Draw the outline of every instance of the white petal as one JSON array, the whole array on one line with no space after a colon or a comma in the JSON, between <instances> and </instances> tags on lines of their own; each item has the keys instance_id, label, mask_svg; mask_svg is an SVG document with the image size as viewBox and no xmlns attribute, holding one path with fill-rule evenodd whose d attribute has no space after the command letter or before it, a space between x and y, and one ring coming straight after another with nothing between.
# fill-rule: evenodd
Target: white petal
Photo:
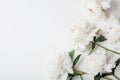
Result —
<instances>
[{"instance_id":1,"label":"white petal","mask_svg":"<svg viewBox=\"0 0 120 80\"><path fill-rule=\"evenodd\" d=\"M107 9L111 7L110 3L106 2L101 2L102 8L106 10Z\"/></svg>"}]
</instances>

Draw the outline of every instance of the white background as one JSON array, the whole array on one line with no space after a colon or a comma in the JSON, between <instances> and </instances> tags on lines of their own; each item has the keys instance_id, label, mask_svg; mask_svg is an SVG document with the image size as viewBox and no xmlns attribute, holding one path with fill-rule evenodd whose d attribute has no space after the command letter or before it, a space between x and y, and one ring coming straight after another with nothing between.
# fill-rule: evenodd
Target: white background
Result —
<instances>
[{"instance_id":1,"label":"white background","mask_svg":"<svg viewBox=\"0 0 120 80\"><path fill-rule=\"evenodd\" d=\"M68 28L73 22L79 18L80 18L79 0L0 0L0 80L49 80L48 76L47 67L48 61L51 55L56 52L60 50L65 48L66 39L66 32ZM119 1L118 3L114 3L115 9L112 10L115 15L120 14L120 12L114 13L114 12L119 10L118 5L116 4L120 3Z\"/></svg>"}]
</instances>

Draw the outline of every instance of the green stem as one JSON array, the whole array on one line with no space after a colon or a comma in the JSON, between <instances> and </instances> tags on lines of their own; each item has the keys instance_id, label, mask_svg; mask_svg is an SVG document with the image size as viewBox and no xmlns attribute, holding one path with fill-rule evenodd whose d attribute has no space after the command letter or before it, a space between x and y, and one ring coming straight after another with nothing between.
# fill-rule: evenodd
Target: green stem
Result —
<instances>
[{"instance_id":1,"label":"green stem","mask_svg":"<svg viewBox=\"0 0 120 80\"><path fill-rule=\"evenodd\" d=\"M107 78L103 78L107 80L113 80L108 78Z\"/></svg>"},{"instance_id":2,"label":"green stem","mask_svg":"<svg viewBox=\"0 0 120 80\"><path fill-rule=\"evenodd\" d=\"M117 52L107 48L99 44L95 44L98 46L104 49L114 53L120 55L120 52Z\"/></svg>"}]
</instances>

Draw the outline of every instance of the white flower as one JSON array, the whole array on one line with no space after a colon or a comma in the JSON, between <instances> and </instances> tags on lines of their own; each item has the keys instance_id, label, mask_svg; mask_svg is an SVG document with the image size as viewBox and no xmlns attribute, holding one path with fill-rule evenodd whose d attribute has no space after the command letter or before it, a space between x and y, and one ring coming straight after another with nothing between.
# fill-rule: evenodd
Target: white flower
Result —
<instances>
[{"instance_id":1,"label":"white flower","mask_svg":"<svg viewBox=\"0 0 120 80\"><path fill-rule=\"evenodd\" d=\"M73 73L72 67L73 65L73 63L68 53L64 53L60 54L57 56L56 57L55 61L54 59L50 68L51 73L52 77L51 75L52 79L53 80L67 80L68 76L68 73Z\"/></svg>"},{"instance_id":2,"label":"white flower","mask_svg":"<svg viewBox=\"0 0 120 80\"><path fill-rule=\"evenodd\" d=\"M105 18L105 11L104 13L103 8L106 8L105 4L104 6L105 2L106 1L96 0L81 0L81 5L80 3L81 7L80 5L81 14L82 16L81 17L87 20L87 21L95 23L95 22L100 21L104 18ZM104 3L103 4L103 2L104 2ZM108 6L107 5L107 7L108 7Z\"/></svg>"},{"instance_id":3,"label":"white flower","mask_svg":"<svg viewBox=\"0 0 120 80\"><path fill-rule=\"evenodd\" d=\"M96 36L96 34L99 29L94 26L94 25L84 22L79 24L74 25L72 29L71 30L71 36L73 40L74 44L79 46L79 49L84 50L85 50L90 43L90 41L92 41L94 36Z\"/></svg>"},{"instance_id":4,"label":"white flower","mask_svg":"<svg viewBox=\"0 0 120 80\"><path fill-rule=\"evenodd\" d=\"M103 68L103 66L104 66L106 62L106 58L105 51L104 49L99 48L97 49L90 55L85 55L83 54L81 58L81 62L80 60L76 66L75 66L77 70L79 70L87 73L89 73L84 76L91 78L90 77L94 78L94 76L100 72ZM94 79L90 79L88 80L92 80Z\"/></svg>"},{"instance_id":5,"label":"white flower","mask_svg":"<svg viewBox=\"0 0 120 80\"><path fill-rule=\"evenodd\" d=\"M102 73L107 73L112 72L112 68L114 68L116 64L115 63L119 58L119 56L115 56L114 54L109 52L109 53L106 54L106 58L107 57L105 65L104 65Z\"/></svg>"},{"instance_id":6,"label":"white flower","mask_svg":"<svg viewBox=\"0 0 120 80\"><path fill-rule=\"evenodd\" d=\"M114 17L115 16L110 16L106 22L104 22L102 27L103 35L105 35L105 37L109 40L106 40L114 43L118 41L120 41L120 22L118 21L119 20Z\"/></svg>"}]
</instances>

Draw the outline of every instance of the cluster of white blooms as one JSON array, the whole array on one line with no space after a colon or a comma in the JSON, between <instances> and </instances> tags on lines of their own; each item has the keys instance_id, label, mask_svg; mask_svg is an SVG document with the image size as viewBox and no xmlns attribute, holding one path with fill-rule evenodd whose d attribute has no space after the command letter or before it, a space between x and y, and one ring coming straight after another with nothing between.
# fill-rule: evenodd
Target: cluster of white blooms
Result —
<instances>
[{"instance_id":1,"label":"cluster of white blooms","mask_svg":"<svg viewBox=\"0 0 120 80\"><path fill-rule=\"evenodd\" d=\"M73 69L72 68L73 64L71 59L68 53L66 52L64 52L60 54L56 56L55 55L55 59L54 57L51 63L50 62L49 70L52 75L52 77L51 75L52 80L67 80L68 76L68 73L72 73L71 74L73 73Z\"/></svg>"},{"instance_id":2,"label":"cluster of white blooms","mask_svg":"<svg viewBox=\"0 0 120 80\"><path fill-rule=\"evenodd\" d=\"M99 44L113 50L120 52L120 23L118 20L118 19L111 15L106 15L106 10L112 6L110 4L111 0L81 0L81 10L82 18L80 22L72 26L71 30L71 38L75 47L74 49L76 50L76 54L82 54L81 58L75 67L76 70L85 72L88 73L83 75L84 80L94 80L94 76L100 73L112 72L112 68L116 67L115 66L115 62L120 56L113 53L102 48L96 47L92 54L90 55L88 55L90 50L91 42L95 36L103 35L108 39L104 42L100 43ZM69 53L65 53L63 54L58 56L56 61L55 65L53 68L53 80L67 80L69 72L70 73L74 73L73 67L73 63L69 55ZM78 80L77 76L76 78L73 78L73 80ZM105 79L100 79L103 80Z\"/></svg>"},{"instance_id":3,"label":"cluster of white blooms","mask_svg":"<svg viewBox=\"0 0 120 80\"><path fill-rule=\"evenodd\" d=\"M86 80L90 79L88 80L94 80L94 77L94 76L100 72L103 68L106 63L106 59L105 50L101 49L98 49L94 51L93 54L89 55L84 55L83 53L83 56L82 61L78 62L77 66L76 64L76 69L84 72L85 72L89 73L85 75L88 79L84 79ZM89 78L90 76L91 78L92 79ZM91 77L92 75L93 77Z\"/></svg>"},{"instance_id":4,"label":"cluster of white blooms","mask_svg":"<svg viewBox=\"0 0 120 80\"><path fill-rule=\"evenodd\" d=\"M93 38L96 34L97 35L101 34L104 35L107 39L108 40L100 44L107 47L113 50L115 50L120 51L120 24L118 20L113 16L112 15L106 16L105 10L109 8L110 8L110 0L81 0L84 2L82 3L81 1L82 11L83 14L86 19L81 19L85 21L82 21L80 22L84 22L84 24L80 24L82 23L72 26L75 28L73 29L72 27L71 32L73 35L72 34L72 39L73 39L77 46L79 46L79 53L83 53L84 56L84 54L84 52L80 50L82 49L86 49L90 42ZM103 50L99 49L96 49L95 54L93 54L89 56L85 56L84 57L82 61L77 66L77 68L86 72L87 72L91 75L90 77L93 75L94 76L90 79L88 80L93 80L93 77L99 72L111 72L111 70L114 66L115 68L115 61L120 57L117 55L115 55L108 51ZM98 34L96 33L99 32ZM92 19L92 23L91 21ZM86 51L85 52L86 54Z\"/></svg>"}]
</instances>

